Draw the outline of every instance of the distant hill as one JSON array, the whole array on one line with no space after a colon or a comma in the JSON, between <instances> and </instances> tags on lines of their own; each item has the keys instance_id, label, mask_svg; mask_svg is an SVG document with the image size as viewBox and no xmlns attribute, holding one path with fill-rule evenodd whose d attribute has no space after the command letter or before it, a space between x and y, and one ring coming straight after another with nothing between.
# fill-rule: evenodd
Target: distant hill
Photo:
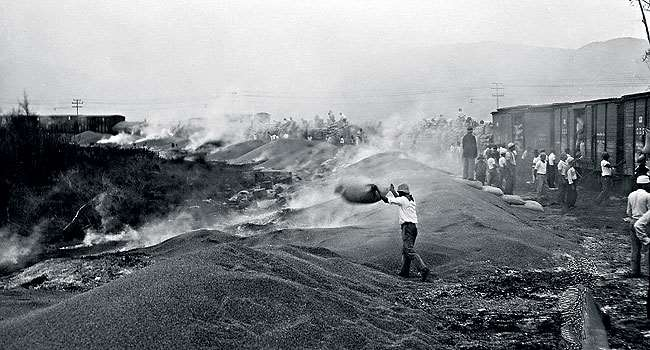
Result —
<instances>
[{"instance_id":1,"label":"distant hill","mask_svg":"<svg viewBox=\"0 0 650 350\"><path fill-rule=\"evenodd\" d=\"M390 97L394 100L415 100L404 103L400 102L389 106L395 111L404 110L409 111L408 105L417 106L410 111L434 112L454 114L458 107L463 107L466 113L485 118L496 105L490 87L493 82L503 83L505 96L501 98L500 105L533 104L607 97L647 90L650 85L650 68L640 59L648 45L645 41L633 38L621 38L603 42L594 42L577 49L562 49L486 42L438 46L417 49L411 52L390 52L383 56L374 57L376 64L360 67L349 76L347 88L367 89L371 86L405 93L401 98ZM414 93L424 91L419 95Z\"/></svg>"},{"instance_id":2,"label":"distant hill","mask_svg":"<svg viewBox=\"0 0 650 350\"><path fill-rule=\"evenodd\" d=\"M116 71L106 71L88 68L78 69L65 62L54 64L48 56L23 58L9 54L4 57L0 54L0 74L3 78L0 91L6 102L2 107L8 109L15 103L11 96L21 96L23 87L38 101L36 106L52 114L52 107L60 106L79 90L98 99L100 104L90 101L85 106L87 112L125 113L129 119L167 117L172 119L211 115L232 108L269 111L275 118L290 115L310 118L317 113L324 114L329 110L342 111L354 120L385 118L394 115L399 118L416 119L441 114L454 117L460 106L467 114L488 119L496 104L490 88L492 82L503 83L505 97L501 97L500 106L579 100L616 96L646 90L650 84L650 68L640 59L648 46L644 40L633 38L619 38L607 41L590 43L577 49L553 48L491 42L436 45L433 38L430 46L405 49L403 45L392 47L360 47L344 57L336 55L305 56L304 67L276 73L271 67L264 77L241 66L237 72L241 82L236 88L249 91L251 96L243 95L216 103L216 109L200 103L173 108L181 99L168 98L150 99L160 104L147 105L148 100L141 101L130 96L140 96L143 92L152 96L209 96L216 90L233 88L220 85L218 77L208 75L183 78L191 83L191 88L182 85L174 75L156 75L157 70L127 73L132 66L115 67ZM136 105L113 105L109 102L121 99L136 101ZM201 69L218 71L220 63L215 61L214 66ZM152 74L156 79L144 79Z\"/></svg>"}]
</instances>

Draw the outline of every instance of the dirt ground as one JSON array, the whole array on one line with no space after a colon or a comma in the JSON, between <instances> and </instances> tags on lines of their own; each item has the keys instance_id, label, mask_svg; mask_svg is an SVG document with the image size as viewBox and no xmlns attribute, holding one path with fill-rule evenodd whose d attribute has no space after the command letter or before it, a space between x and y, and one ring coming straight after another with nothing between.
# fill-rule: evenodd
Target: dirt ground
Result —
<instances>
[{"instance_id":1,"label":"dirt ground","mask_svg":"<svg viewBox=\"0 0 650 350\"><path fill-rule=\"evenodd\" d=\"M650 349L650 323L646 318L646 297L648 289L648 260L647 249L642 258L642 278L631 278L626 275L630 269L630 247L627 223L622 220L625 216L627 199L620 193L613 194L609 201L600 205L595 204L595 199L598 194L596 190L580 186L578 190L578 199L575 207L567 211L561 208L556 199L557 191L549 191L549 204L546 208L546 213L538 219L538 224L553 231L572 232L587 252L586 258L592 267L592 288L594 297L608 317L610 325L608 330L609 342L612 349ZM532 185L520 186L519 192L524 197L534 197Z\"/></svg>"},{"instance_id":2,"label":"dirt ground","mask_svg":"<svg viewBox=\"0 0 650 350\"><path fill-rule=\"evenodd\" d=\"M627 278L629 247L624 214L625 198L617 197L601 208L591 204L596 193L581 188L576 209L565 212L556 204L548 205L544 213L511 207L497 197L462 184L452 178L390 153L366 158L354 166L337 171L338 177L384 173L378 184L405 179L417 191L422 231L416 247L435 272L428 283L397 277L400 244L395 213L389 206L353 206L336 199L323 198L315 204L308 200L247 238L213 230L199 230L141 250L47 261L0 283L0 310L10 310L12 315L0 320L0 347L23 348L38 344L57 344L69 348L100 348L120 344L182 347L189 343L215 347L306 347L480 349L563 349L560 331L563 322L558 307L559 296L575 284L587 285L607 316L609 343L612 349L650 349L650 325L644 317L648 270L644 263L644 278ZM532 198L531 186L522 186L515 192ZM317 197L324 197L324 183L317 182Z\"/></svg>"}]
</instances>

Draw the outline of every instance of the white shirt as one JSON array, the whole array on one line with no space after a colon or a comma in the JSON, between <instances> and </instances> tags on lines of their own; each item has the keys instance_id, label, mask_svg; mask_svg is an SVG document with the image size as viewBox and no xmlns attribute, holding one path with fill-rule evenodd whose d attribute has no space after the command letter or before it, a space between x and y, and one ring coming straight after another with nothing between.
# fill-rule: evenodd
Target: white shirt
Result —
<instances>
[{"instance_id":1,"label":"white shirt","mask_svg":"<svg viewBox=\"0 0 650 350\"><path fill-rule=\"evenodd\" d=\"M532 167L535 168L536 168L538 161L539 163L540 157L538 156L534 158L532 162Z\"/></svg>"},{"instance_id":2,"label":"white shirt","mask_svg":"<svg viewBox=\"0 0 650 350\"><path fill-rule=\"evenodd\" d=\"M496 160L494 158L490 157L487 161L487 165L488 169L492 170L493 169L496 167Z\"/></svg>"},{"instance_id":3,"label":"white shirt","mask_svg":"<svg viewBox=\"0 0 650 350\"><path fill-rule=\"evenodd\" d=\"M558 170L562 176L566 176L566 173L568 166L567 162L563 160L560 160L557 166Z\"/></svg>"},{"instance_id":4,"label":"white shirt","mask_svg":"<svg viewBox=\"0 0 650 350\"><path fill-rule=\"evenodd\" d=\"M512 165L516 165L516 152L514 151L510 152L510 151L506 153L506 155L510 154L509 158L508 156L510 163L511 161Z\"/></svg>"},{"instance_id":5,"label":"white shirt","mask_svg":"<svg viewBox=\"0 0 650 350\"><path fill-rule=\"evenodd\" d=\"M394 197L390 192L387 198L390 204L394 204L399 206L399 223L402 224L408 222L416 224L418 223L416 211L416 201L411 201L407 198L403 196Z\"/></svg>"},{"instance_id":6,"label":"white shirt","mask_svg":"<svg viewBox=\"0 0 650 350\"><path fill-rule=\"evenodd\" d=\"M506 161L507 161L505 157L503 157L503 156L499 158L499 166L502 168L506 166Z\"/></svg>"},{"instance_id":7,"label":"white shirt","mask_svg":"<svg viewBox=\"0 0 650 350\"><path fill-rule=\"evenodd\" d=\"M611 167L607 167L607 165L611 165L609 161L603 159L601 162L601 172L602 172L601 176L611 176L612 174L612 169Z\"/></svg>"},{"instance_id":8,"label":"white shirt","mask_svg":"<svg viewBox=\"0 0 650 350\"><path fill-rule=\"evenodd\" d=\"M650 210L650 193L642 189L637 189L637 190L629 194L627 204L627 209L626 211L627 215L635 219L639 219L643 214Z\"/></svg>"},{"instance_id":9,"label":"white shirt","mask_svg":"<svg viewBox=\"0 0 650 350\"><path fill-rule=\"evenodd\" d=\"M577 179L577 175L576 171L574 167L570 167L570 168L566 170L566 175L568 183L569 184L573 184L576 179Z\"/></svg>"},{"instance_id":10,"label":"white shirt","mask_svg":"<svg viewBox=\"0 0 650 350\"><path fill-rule=\"evenodd\" d=\"M547 163L540 160L538 160L535 166L536 173L542 175L546 175L547 171Z\"/></svg>"},{"instance_id":11,"label":"white shirt","mask_svg":"<svg viewBox=\"0 0 650 350\"><path fill-rule=\"evenodd\" d=\"M548 161L549 165L553 166L554 164L555 166L555 161L556 157L554 153L550 153L548 157Z\"/></svg>"}]
</instances>

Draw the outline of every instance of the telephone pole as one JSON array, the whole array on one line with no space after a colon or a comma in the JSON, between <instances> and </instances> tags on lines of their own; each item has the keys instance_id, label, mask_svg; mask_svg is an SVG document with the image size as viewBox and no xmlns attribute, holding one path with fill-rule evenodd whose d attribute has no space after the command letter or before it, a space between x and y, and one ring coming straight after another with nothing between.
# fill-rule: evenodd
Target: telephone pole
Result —
<instances>
[{"instance_id":1,"label":"telephone pole","mask_svg":"<svg viewBox=\"0 0 650 350\"><path fill-rule=\"evenodd\" d=\"M79 116L79 108L83 108L83 106L82 106L84 102L80 99L73 99L72 102L72 107L75 108L76 108L76 115Z\"/></svg>"},{"instance_id":2,"label":"telephone pole","mask_svg":"<svg viewBox=\"0 0 650 350\"><path fill-rule=\"evenodd\" d=\"M503 91L504 90L503 85L504 84L496 82L491 84L493 85L490 89L494 91L492 94L492 96L496 98L496 107L498 110L499 106L499 97L503 97L504 96Z\"/></svg>"}]
</instances>

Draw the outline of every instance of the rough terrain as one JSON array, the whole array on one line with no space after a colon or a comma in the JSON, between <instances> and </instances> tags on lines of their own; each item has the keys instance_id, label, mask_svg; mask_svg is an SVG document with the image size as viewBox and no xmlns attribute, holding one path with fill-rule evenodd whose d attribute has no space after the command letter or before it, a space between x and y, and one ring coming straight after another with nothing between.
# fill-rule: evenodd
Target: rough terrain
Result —
<instances>
[{"instance_id":1,"label":"rough terrain","mask_svg":"<svg viewBox=\"0 0 650 350\"><path fill-rule=\"evenodd\" d=\"M611 347L637 350L646 347L640 291L645 291L644 281L616 278L624 263L625 240L614 234L616 227L605 228L587 220L592 214L564 214L553 208L541 213L506 204L496 196L465 185L449 175L398 153L381 153L337 169L329 175L302 184L286 209L272 215L272 220L253 226L240 225L238 230L196 230L147 248L46 262L1 280L6 289L0 292L0 310L10 310L0 321L0 348L74 348L141 347L148 348L233 347L504 349L562 349L557 301L562 292L575 284L593 284L595 298L612 317ZM377 183L409 183L418 204L419 232L416 248L435 273L427 283L397 277L401 245L396 208L383 204L351 205L332 195L337 181L351 177ZM282 160L265 159L269 162L301 166L304 154L289 151Z\"/></svg>"}]
</instances>

